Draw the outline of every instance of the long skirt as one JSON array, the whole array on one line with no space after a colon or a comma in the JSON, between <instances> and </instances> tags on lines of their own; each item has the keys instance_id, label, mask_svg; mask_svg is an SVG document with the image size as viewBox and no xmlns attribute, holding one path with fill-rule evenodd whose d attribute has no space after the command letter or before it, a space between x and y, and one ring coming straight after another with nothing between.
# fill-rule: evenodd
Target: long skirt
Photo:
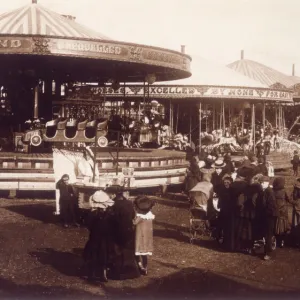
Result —
<instances>
[{"instance_id":1,"label":"long skirt","mask_svg":"<svg viewBox=\"0 0 300 300\"><path fill-rule=\"evenodd\" d=\"M252 228L252 220L248 218L238 217L237 220L237 225L236 238L236 242L238 250L242 249L243 248L247 248L252 246L253 237Z\"/></svg>"},{"instance_id":2,"label":"long skirt","mask_svg":"<svg viewBox=\"0 0 300 300\"><path fill-rule=\"evenodd\" d=\"M116 280L121 280L138 278L140 275L135 255L134 246L134 244L127 244L126 246L122 246L120 247L119 245L115 244L114 254L112 263L111 267L109 271L109 278Z\"/></svg>"},{"instance_id":3,"label":"long skirt","mask_svg":"<svg viewBox=\"0 0 300 300\"><path fill-rule=\"evenodd\" d=\"M224 246L227 251L234 251L235 247L235 219L233 214L231 215L225 215L221 214L220 216L220 220L223 231L224 239Z\"/></svg>"},{"instance_id":4,"label":"long skirt","mask_svg":"<svg viewBox=\"0 0 300 300\"><path fill-rule=\"evenodd\" d=\"M288 219L285 217L278 217L276 221L275 228L275 234L278 235L282 235L286 233L290 230L290 225L289 227Z\"/></svg>"}]
</instances>

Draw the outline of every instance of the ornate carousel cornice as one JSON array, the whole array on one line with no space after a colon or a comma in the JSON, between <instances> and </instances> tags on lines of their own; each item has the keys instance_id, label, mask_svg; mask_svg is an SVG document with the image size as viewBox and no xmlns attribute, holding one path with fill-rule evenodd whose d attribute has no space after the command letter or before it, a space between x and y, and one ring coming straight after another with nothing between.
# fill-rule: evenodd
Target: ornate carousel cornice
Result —
<instances>
[{"instance_id":1,"label":"ornate carousel cornice","mask_svg":"<svg viewBox=\"0 0 300 300\"><path fill-rule=\"evenodd\" d=\"M118 68L116 72L119 74L121 69L125 69L136 70L127 74L135 73L133 77L119 79L136 82L144 81L145 76L149 73L154 73L156 76L156 81L162 81L186 78L191 76L190 64L191 62L191 57L183 53L158 47L136 44L113 40L101 34L88 29L73 20L75 19L63 16L49 10L39 5L35 1L29 5L4 14L0 15L0 57L12 55L29 55L35 57L43 56L76 58L80 60L91 59L98 60L97 64L113 61L122 68ZM101 70L102 65L97 66Z\"/></svg>"},{"instance_id":2,"label":"ornate carousel cornice","mask_svg":"<svg viewBox=\"0 0 300 300\"><path fill-rule=\"evenodd\" d=\"M149 46L130 43L121 42L110 40L100 40L80 38L52 37L48 36L26 35L6 35L0 34L0 54L8 55L12 54L33 55L47 55L55 56L83 58L105 60L109 60L155 66L167 68L179 71L179 73L173 74L178 79L183 77L187 77L191 76L190 65L191 60L190 56L171 50Z\"/></svg>"},{"instance_id":3,"label":"ornate carousel cornice","mask_svg":"<svg viewBox=\"0 0 300 300\"><path fill-rule=\"evenodd\" d=\"M197 100L206 99L218 99L227 100L231 99L242 100L251 100L259 102L260 101L293 103L293 91L289 90L261 88L230 86L198 85L159 85L154 85L145 86L145 91L143 85L129 85L123 86L117 89L114 89L109 85L105 87L89 86L74 87L69 92L67 100L102 99L104 96L114 98L141 98L146 95L153 99L193 99Z\"/></svg>"}]
</instances>

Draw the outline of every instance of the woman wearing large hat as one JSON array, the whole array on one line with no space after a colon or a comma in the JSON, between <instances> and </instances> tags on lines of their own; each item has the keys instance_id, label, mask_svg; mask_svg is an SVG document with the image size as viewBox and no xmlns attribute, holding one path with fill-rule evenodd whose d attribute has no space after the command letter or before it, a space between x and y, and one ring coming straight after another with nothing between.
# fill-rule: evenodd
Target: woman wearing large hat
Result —
<instances>
[{"instance_id":1,"label":"woman wearing large hat","mask_svg":"<svg viewBox=\"0 0 300 300\"><path fill-rule=\"evenodd\" d=\"M99 270L101 280L107 282L107 269L109 264L110 254L113 248L112 232L113 222L113 213L112 206L114 205L114 201L103 191L96 191L90 198L90 204L92 208L87 223L90 234L89 233L89 238L84 249L83 256L87 270L89 280L96 280L96 274Z\"/></svg>"},{"instance_id":2,"label":"woman wearing large hat","mask_svg":"<svg viewBox=\"0 0 300 300\"><path fill-rule=\"evenodd\" d=\"M202 174L202 181L204 181L211 182L212 176L215 170L212 166L212 165L214 162L214 158L210 155L209 155L203 160L205 161L205 165L200 171Z\"/></svg>"}]
</instances>

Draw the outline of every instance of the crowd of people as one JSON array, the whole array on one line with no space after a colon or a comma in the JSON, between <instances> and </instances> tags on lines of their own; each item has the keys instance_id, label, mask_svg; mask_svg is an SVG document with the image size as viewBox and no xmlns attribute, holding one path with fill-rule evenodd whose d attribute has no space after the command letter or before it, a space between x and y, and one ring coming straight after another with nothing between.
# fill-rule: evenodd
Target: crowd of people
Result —
<instances>
[{"instance_id":1,"label":"crowd of people","mask_svg":"<svg viewBox=\"0 0 300 300\"><path fill-rule=\"evenodd\" d=\"M191 161L186 180L186 192L190 191L200 182L208 182L212 187L208 201L209 202L213 201L213 198L218 198L218 205L219 211L218 215L217 232L223 235L223 247L229 251L246 251L249 253L253 248L255 241L264 239L264 259L269 260L272 255L272 245L275 236L278 245L283 247L285 241L286 235L291 229L288 219L288 205L290 204L294 207L293 212L293 219L294 225L298 225L300 206L300 179L297 179L291 198L288 196L285 186L285 179L281 177L270 178L266 162L264 157L256 158L254 155L250 154L240 161L231 161L231 155L227 154L223 157L201 156L194 156ZM190 197L191 205L198 201L196 198L192 196ZM207 208L214 207L208 203ZM206 216L210 215L209 210ZM296 242L299 244L299 237Z\"/></svg>"},{"instance_id":2,"label":"crowd of people","mask_svg":"<svg viewBox=\"0 0 300 300\"><path fill-rule=\"evenodd\" d=\"M110 279L122 280L136 278L142 275L147 275L148 256L153 254L153 221L155 217L151 211L155 203L151 198L144 196L137 196L133 201L129 199L129 193L122 188L114 187L110 187L104 191L100 190L95 192L89 199L91 209L86 212L84 219L84 224L89 230L89 237L83 252L84 269L84 276L90 281L100 280L106 282ZM60 214L64 227L68 227L73 225L77 226L78 214L76 216L76 206L78 202L69 183L69 176L65 173L57 184L57 188L60 192Z\"/></svg>"}]
</instances>

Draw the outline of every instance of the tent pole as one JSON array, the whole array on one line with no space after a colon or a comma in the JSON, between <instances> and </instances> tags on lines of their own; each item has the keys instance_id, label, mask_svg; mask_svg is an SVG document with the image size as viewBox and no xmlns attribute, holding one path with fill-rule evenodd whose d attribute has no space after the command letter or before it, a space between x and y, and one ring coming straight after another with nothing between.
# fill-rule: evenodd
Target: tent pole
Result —
<instances>
[{"instance_id":1,"label":"tent pole","mask_svg":"<svg viewBox=\"0 0 300 300\"><path fill-rule=\"evenodd\" d=\"M252 124L251 124L253 135L253 152L255 152L255 107L253 103L252 105Z\"/></svg>"},{"instance_id":2,"label":"tent pole","mask_svg":"<svg viewBox=\"0 0 300 300\"><path fill-rule=\"evenodd\" d=\"M213 128L211 129L215 130L215 123L216 119L215 121L216 117L215 119L216 115L216 111L215 102L213 105L213 127L212 125Z\"/></svg>"},{"instance_id":3,"label":"tent pole","mask_svg":"<svg viewBox=\"0 0 300 300\"><path fill-rule=\"evenodd\" d=\"M244 133L244 114L245 116L244 106L242 109L242 133Z\"/></svg>"},{"instance_id":4,"label":"tent pole","mask_svg":"<svg viewBox=\"0 0 300 300\"><path fill-rule=\"evenodd\" d=\"M226 127L225 120L225 104L223 100L222 103L222 116L223 124L222 122L223 131L223 135L224 135Z\"/></svg>"},{"instance_id":5,"label":"tent pole","mask_svg":"<svg viewBox=\"0 0 300 300\"><path fill-rule=\"evenodd\" d=\"M262 117L263 129L263 134L265 134L265 129L266 115L266 104L264 100L263 105L263 113Z\"/></svg>"},{"instance_id":6,"label":"tent pole","mask_svg":"<svg viewBox=\"0 0 300 300\"><path fill-rule=\"evenodd\" d=\"M191 140L192 126L192 107L190 103L189 110L189 117L190 115L189 122L190 120L189 125L189 141L191 144Z\"/></svg>"}]
</instances>

